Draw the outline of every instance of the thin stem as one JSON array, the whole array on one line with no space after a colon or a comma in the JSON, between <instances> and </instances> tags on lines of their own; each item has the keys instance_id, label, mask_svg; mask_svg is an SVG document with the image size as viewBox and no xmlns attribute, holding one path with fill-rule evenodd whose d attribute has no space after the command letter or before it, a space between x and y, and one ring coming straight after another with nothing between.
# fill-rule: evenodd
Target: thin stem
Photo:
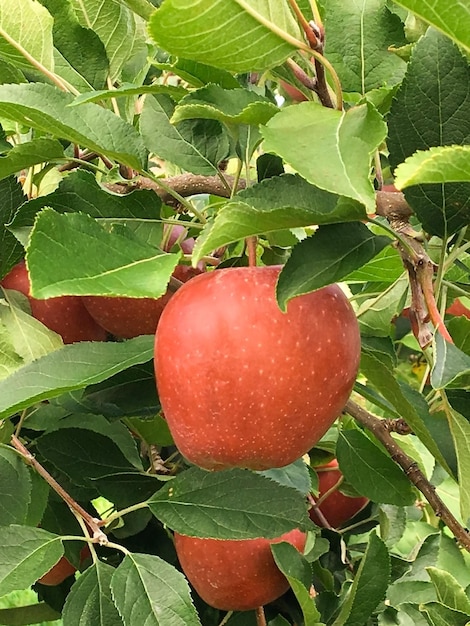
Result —
<instances>
[{"instance_id":1,"label":"thin stem","mask_svg":"<svg viewBox=\"0 0 470 626\"><path fill-rule=\"evenodd\" d=\"M150 178L153 182L159 186L171 196L174 198L191 213L197 217L201 223L205 224L207 221L204 215L195 208L192 203L187 200L181 195L169 186L164 180L159 178L148 171L142 172L146 177Z\"/></svg>"},{"instance_id":2,"label":"thin stem","mask_svg":"<svg viewBox=\"0 0 470 626\"><path fill-rule=\"evenodd\" d=\"M118 105L116 98L112 97L111 100L113 110L116 116L120 117L120 113ZM107 81L107 86L109 91L111 91L114 89L114 85L112 84L110 76L108 74Z\"/></svg>"},{"instance_id":3,"label":"thin stem","mask_svg":"<svg viewBox=\"0 0 470 626\"><path fill-rule=\"evenodd\" d=\"M295 77L307 88L312 91L316 92L317 88L316 81L312 78L292 59L287 59L286 64L291 70Z\"/></svg>"},{"instance_id":4,"label":"thin stem","mask_svg":"<svg viewBox=\"0 0 470 626\"><path fill-rule=\"evenodd\" d=\"M58 76L53 72L48 69L21 46L3 29L0 28L0 36L2 37L11 45L34 67L53 82L58 88L65 92L69 92L79 96L79 91L69 83Z\"/></svg>"},{"instance_id":5,"label":"thin stem","mask_svg":"<svg viewBox=\"0 0 470 626\"><path fill-rule=\"evenodd\" d=\"M113 542L107 542L106 546L104 547L115 549L125 554L126 556L131 554L131 552L121 545Z\"/></svg>"},{"instance_id":6,"label":"thin stem","mask_svg":"<svg viewBox=\"0 0 470 626\"><path fill-rule=\"evenodd\" d=\"M15 436L18 437L19 437L20 432L25 419L27 415L27 409L24 409L21 414L20 419L16 427L15 432Z\"/></svg>"},{"instance_id":7,"label":"thin stem","mask_svg":"<svg viewBox=\"0 0 470 626\"><path fill-rule=\"evenodd\" d=\"M373 415L351 400L346 403L345 411L365 427L372 432L387 450L394 461L401 467L408 478L424 496L431 506L436 516L441 519L453 534L463 548L470 552L470 534L459 522L437 494L433 485L429 482L420 469L417 463L402 450L395 440L384 426L381 419Z\"/></svg>"},{"instance_id":8,"label":"thin stem","mask_svg":"<svg viewBox=\"0 0 470 626\"><path fill-rule=\"evenodd\" d=\"M267 623L263 606L262 606L255 608L257 626L267 626Z\"/></svg>"},{"instance_id":9,"label":"thin stem","mask_svg":"<svg viewBox=\"0 0 470 626\"><path fill-rule=\"evenodd\" d=\"M78 522L80 526L85 537L90 540L88 544L92 558L94 564L96 564L98 560L97 554L94 546L90 536L88 527L84 521L82 517L73 510L72 511Z\"/></svg>"},{"instance_id":10,"label":"thin stem","mask_svg":"<svg viewBox=\"0 0 470 626\"><path fill-rule=\"evenodd\" d=\"M228 611L218 626L225 626L225 625L233 615L233 611Z\"/></svg>"},{"instance_id":11,"label":"thin stem","mask_svg":"<svg viewBox=\"0 0 470 626\"><path fill-rule=\"evenodd\" d=\"M316 25L322 32L324 29L320 13L317 4L316 0L309 0L310 5L313 17Z\"/></svg>"},{"instance_id":12,"label":"thin stem","mask_svg":"<svg viewBox=\"0 0 470 626\"><path fill-rule=\"evenodd\" d=\"M106 518L98 521L98 526L105 526L127 514L147 507L147 502L145 501L128 507L113 513Z\"/></svg>"},{"instance_id":13,"label":"thin stem","mask_svg":"<svg viewBox=\"0 0 470 626\"><path fill-rule=\"evenodd\" d=\"M389 234L395 239L402 245L404 249L406 249L409 254L414 254L414 250L407 240L399 233L386 223L376 220L376 218L367 218L367 221L371 224L373 224L378 227L381 228Z\"/></svg>"},{"instance_id":14,"label":"thin stem","mask_svg":"<svg viewBox=\"0 0 470 626\"><path fill-rule=\"evenodd\" d=\"M309 43L312 48L315 49L318 47L319 43L309 23L305 17L297 4L296 0L289 0L290 5L298 20L300 25L303 29Z\"/></svg>"},{"instance_id":15,"label":"thin stem","mask_svg":"<svg viewBox=\"0 0 470 626\"><path fill-rule=\"evenodd\" d=\"M371 516L367 518L359 521L346 527L337 530L338 533L342 535L346 533L372 521L376 521L377 517L378 516Z\"/></svg>"},{"instance_id":16,"label":"thin stem","mask_svg":"<svg viewBox=\"0 0 470 626\"><path fill-rule=\"evenodd\" d=\"M256 236L246 237L246 242L248 254L248 263L250 267L255 267L257 264L257 258L256 254L257 242L258 240Z\"/></svg>"},{"instance_id":17,"label":"thin stem","mask_svg":"<svg viewBox=\"0 0 470 626\"><path fill-rule=\"evenodd\" d=\"M11 440L11 444L21 455L27 464L34 468L38 474L42 476L51 487L67 504L71 509L81 517L93 532L93 538L103 545L107 543L108 539L105 533L99 528L100 520L93 517L71 497L49 473L35 458L16 436L12 435Z\"/></svg>"}]
</instances>

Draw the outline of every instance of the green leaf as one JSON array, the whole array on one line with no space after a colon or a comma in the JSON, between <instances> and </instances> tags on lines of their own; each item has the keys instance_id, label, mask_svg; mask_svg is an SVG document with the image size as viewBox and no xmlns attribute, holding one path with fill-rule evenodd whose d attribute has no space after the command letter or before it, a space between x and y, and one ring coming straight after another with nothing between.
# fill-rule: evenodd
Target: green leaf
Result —
<instances>
[{"instance_id":1,"label":"green leaf","mask_svg":"<svg viewBox=\"0 0 470 626\"><path fill-rule=\"evenodd\" d=\"M39 401L56 397L66 392L82 388L101 381L133 365L150 360L153 356L154 336L141 336L121 343L105 342L82 342L68 345L21 368L0 382L0 418L7 417Z\"/></svg>"},{"instance_id":2,"label":"green leaf","mask_svg":"<svg viewBox=\"0 0 470 626\"><path fill-rule=\"evenodd\" d=\"M195 263L206 254L219 247L246 237L274 231L319 224L325 224L365 219L366 215L362 205L334 195L310 184L298 175L286 174L264 180L238 193L233 200L228 202L218 210L215 220L207 226L197 240L192 259Z\"/></svg>"},{"instance_id":3,"label":"green leaf","mask_svg":"<svg viewBox=\"0 0 470 626\"><path fill-rule=\"evenodd\" d=\"M34 470L30 469L29 473L32 485L31 492L31 499L29 503L27 515L24 524L30 526L39 526L47 506L50 493L49 484Z\"/></svg>"},{"instance_id":4,"label":"green leaf","mask_svg":"<svg viewBox=\"0 0 470 626\"><path fill-rule=\"evenodd\" d=\"M0 609L0 624L8 626L18 626L30 624L38 624L44 622L48 623L54 620L60 619L61 615L44 602L25 606Z\"/></svg>"},{"instance_id":5,"label":"green leaf","mask_svg":"<svg viewBox=\"0 0 470 626\"><path fill-rule=\"evenodd\" d=\"M42 4L46 7L54 19L53 28L53 39L56 50L70 67L80 75L90 88L99 89L105 86L109 68L105 47L96 33L89 28L80 25L72 6L71 0L42 0ZM56 61L56 73L68 80L67 74L63 73Z\"/></svg>"},{"instance_id":6,"label":"green leaf","mask_svg":"<svg viewBox=\"0 0 470 626\"><path fill-rule=\"evenodd\" d=\"M34 165L63 158L64 152L62 145L56 140L44 138L39 138L25 143L16 145L4 156L0 157L0 179L6 178L11 175Z\"/></svg>"},{"instance_id":7,"label":"green leaf","mask_svg":"<svg viewBox=\"0 0 470 626\"><path fill-rule=\"evenodd\" d=\"M310 590L312 578L312 568L304 556L300 554L294 546L286 542L281 542L276 544L271 544L271 549L277 566L286 577L297 599L302 610L305 626L322 626L321 617L314 600L310 595Z\"/></svg>"},{"instance_id":8,"label":"green leaf","mask_svg":"<svg viewBox=\"0 0 470 626\"><path fill-rule=\"evenodd\" d=\"M468 453L470 442L470 424L462 415L450 408L447 413L452 434L457 458L460 495L460 512L463 520L467 523L470 518L470 459Z\"/></svg>"},{"instance_id":9,"label":"green leaf","mask_svg":"<svg viewBox=\"0 0 470 626\"><path fill-rule=\"evenodd\" d=\"M454 182L470 182L470 146L448 146L444 147L433 147L426 151L419 151L399 165L395 172L395 186L399 189L419 184Z\"/></svg>"},{"instance_id":10,"label":"green leaf","mask_svg":"<svg viewBox=\"0 0 470 626\"><path fill-rule=\"evenodd\" d=\"M133 168L139 170L145 167L147 158L146 151L141 138L133 127L110 111L92 103L84 104L77 108L68 106L73 102L73 96L47 84L36 83L14 85L0 85L0 115L19 123L43 132L52 134L58 138L65 139L105 155Z\"/></svg>"},{"instance_id":11,"label":"green leaf","mask_svg":"<svg viewBox=\"0 0 470 626\"><path fill-rule=\"evenodd\" d=\"M367 336L386 337L391 334L392 326L392 319L403 310L404 302L409 286L408 278L404 274L375 297L366 300L361 303L356 313L362 334Z\"/></svg>"},{"instance_id":12,"label":"green leaf","mask_svg":"<svg viewBox=\"0 0 470 626\"><path fill-rule=\"evenodd\" d=\"M284 109L272 119L261 131L265 139L264 147L265 151L274 151L309 182L325 190L354 199L364 204L370 213L375 212L375 194L370 178L370 168L371 156L386 137L386 126L381 116L373 106L367 103L350 108L346 113L327 108L313 102L306 102Z\"/></svg>"},{"instance_id":13,"label":"green leaf","mask_svg":"<svg viewBox=\"0 0 470 626\"><path fill-rule=\"evenodd\" d=\"M145 46L143 36L139 29L134 13L119 0L108 0L104 3L99 0L72 0L73 6L78 19L82 26L93 29L103 42L109 62L111 84L117 79L124 65L132 55L136 48Z\"/></svg>"},{"instance_id":14,"label":"green leaf","mask_svg":"<svg viewBox=\"0 0 470 626\"><path fill-rule=\"evenodd\" d=\"M112 425L105 429L94 431L92 426L99 421L99 416L85 416L73 415L71 423L62 425L62 421L71 422L68 418L63 419L55 429L47 432L37 440L37 448L43 458L54 465L62 473L69 477L74 484L85 487L94 487L93 480L121 472L137 471L138 467L137 463L131 463L122 449L119 442L114 435ZM80 428L76 422L80 417L82 421L87 419L91 422L88 428ZM143 470L141 465L139 469Z\"/></svg>"},{"instance_id":15,"label":"green leaf","mask_svg":"<svg viewBox=\"0 0 470 626\"><path fill-rule=\"evenodd\" d=\"M419 17L432 25L454 40L454 41L470 51L470 8L467 3L456 0L441 0L431 3L420 0L394 0L400 5L413 12Z\"/></svg>"},{"instance_id":16,"label":"green leaf","mask_svg":"<svg viewBox=\"0 0 470 626\"><path fill-rule=\"evenodd\" d=\"M126 626L132 626L138 623L147 626L200 626L200 622L190 596L189 586L184 576L171 565L156 556L144 554L128 554L113 574L111 588L114 601Z\"/></svg>"},{"instance_id":17,"label":"green leaf","mask_svg":"<svg viewBox=\"0 0 470 626\"><path fill-rule=\"evenodd\" d=\"M391 45L400 46L406 43L401 20L388 10L386 0L368 0L358 3L354 2L347 5L341 0L328 0L325 6L324 24L327 35L325 54L338 73L344 91L364 94L385 84L394 85L402 80L407 64L396 55L387 50Z\"/></svg>"},{"instance_id":18,"label":"green leaf","mask_svg":"<svg viewBox=\"0 0 470 626\"><path fill-rule=\"evenodd\" d=\"M347 276L345 280L349 283L354 282L368 282L393 283L403 274L404 270L403 264L400 256L396 248L392 246L388 246L383 249L370 261Z\"/></svg>"},{"instance_id":19,"label":"green leaf","mask_svg":"<svg viewBox=\"0 0 470 626\"><path fill-rule=\"evenodd\" d=\"M196 87L201 87L210 83L214 83L225 89L236 89L240 87L240 83L237 78L227 71L189 59L177 58L171 58L171 63L154 63L158 68L175 74L190 84Z\"/></svg>"},{"instance_id":20,"label":"green leaf","mask_svg":"<svg viewBox=\"0 0 470 626\"><path fill-rule=\"evenodd\" d=\"M63 343L60 335L52 331L30 315L28 299L17 291L5 290L5 298L9 306L0 306L0 321L7 333L9 343L18 357L18 366L27 364L52 352L62 347Z\"/></svg>"},{"instance_id":21,"label":"green leaf","mask_svg":"<svg viewBox=\"0 0 470 626\"><path fill-rule=\"evenodd\" d=\"M350 224L335 224L322 226L311 236L298 243L294 248L280 275L277 286L277 300L282 310L286 309L287 302L296 296L310 292L343 279L352 271L362 266L376 255L379 251L390 243L390 238L375 235L363 224L358 222Z\"/></svg>"},{"instance_id":22,"label":"green leaf","mask_svg":"<svg viewBox=\"0 0 470 626\"><path fill-rule=\"evenodd\" d=\"M178 476L152 497L148 504L153 514L165 524L180 534L218 539L245 539L261 537L275 538L297 527L304 527L308 522L305 500L297 490L283 486L259 474L246 470L238 469L226 471L209 472L193 467Z\"/></svg>"},{"instance_id":23,"label":"green leaf","mask_svg":"<svg viewBox=\"0 0 470 626\"><path fill-rule=\"evenodd\" d=\"M175 126L170 122L175 109L175 104L168 95L160 94L146 98L140 118L140 129L145 144L149 150L165 160L169 161L190 172L198 174L212 175L216 174L218 163L228 156L230 148L228 138L220 123L215 120L189 120Z\"/></svg>"},{"instance_id":24,"label":"green leaf","mask_svg":"<svg viewBox=\"0 0 470 626\"><path fill-rule=\"evenodd\" d=\"M27 468L24 462L14 450L4 447L0 447L0 474L1 478L0 487L0 525L5 526L12 524L21 524L25 522L27 515L31 496L32 482Z\"/></svg>"},{"instance_id":25,"label":"green leaf","mask_svg":"<svg viewBox=\"0 0 470 626\"><path fill-rule=\"evenodd\" d=\"M470 617L470 601L465 591L459 584L452 574L446 571L432 567L428 567L427 571L435 588L438 601L448 607L466 614Z\"/></svg>"},{"instance_id":26,"label":"green leaf","mask_svg":"<svg viewBox=\"0 0 470 626\"><path fill-rule=\"evenodd\" d=\"M469 615L450 609L437 602L429 602L420 606L420 610L428 616L428 623L432 626L467 626Z\"/></svg>"},{"instance_id":27,"label":"green leaf","mask_svg":"<svg viewBox=\"0 0 470 626\"><path fill-rule=\"evenodd\" d=\"M60 558L64 552L60 537L39 528L15 525L0 528L0 533L2 549L2 557L0 561L0 597L15 590L28 588L50 569Z\"/></svg>"},{"instance_id":28,"label":"green leaf","mask_svg":"<svg viewBox=\"0 0 470 626\"><path fill-rule=\"evenodd\" d=\"M381 504L379 510L380 536L388 548L392 548L402 537L405 532L407 519L406 516L406 511L404 507L399 507L392 505Z\"/></svg>"},{"instance_id":29,"label":"green leaf","mask_svg":"<svg viewBox=\"0 0 470 626\"><path fill-rule=\"evenodd\" d=\"M116 98L132 96L144 94L166 94L177 101L189 92L182 86L178 86L157 84L135 86L134 84L125 83L115 89L106 89L93 91L79 94L70 106L77 106L89 102L101 102Z\"/></svg>"},{"instance_id":30,"label":"green leaf","mask_svg":"<svg viewBox=\"0 0 470 626\"><path fill-rule=\"evenodd\" d=\"M217 85L211 84L186 95L177 105L171 119L171 123L177 124L185 120L197 118L208 119L214 119L229 125L236 124L243 124L252 125L265 124L279 111L278 107L266 98L246 89L224 89Z\"/></svg>"},{"instance_id":31,"label":"green leaf","mask_svg":"<svg viewBox=\"0 0 470 626\"><path fill-rule=\"evenodd\" d=\"M162 7L155 12L149 21L149 31L157 44L177 56L187 58L238 73L261 70L281 64L289 56L303 43L299 28L285 0L227 0L216 2L212 0L166 0Z\"/></svg>"},{"instance_id":32,"label":"green leaf","mask_svg":"<svg viewBox=\"0 0 470 626\"><path fill-rule=\"evenodd\" d=\"M387 142L390 154L390 162L393 169L417 152L438 146L449 146L470 144L470 93L467 88L470 77L470 68L467 60L449 40L430 28L415 46L404 80L394 99L388 119L389 135ZM470 183L421 184L405 189L406 199L428 233L447 238L470 222Z\"/></svg>"},{"instance_id":33,"label":"green leaf","mask_svg":"<svg viewBox=\"0 0 470 626\"><path fill-rule=\"evenodd\" d=\"M389 553L384 543L373 531L369 537L367 548L347 597L336 620L334 621L333 626L361 626L366 623L379 604L384 599L390 580L391 567Z\"/></svg>"},{"instance_id":34,"label":"green leaf","mask_svg":"<svg viewBox=\"0 0 470 626\"><path fill-rule=\"evenodd\" d=\"M341 430L336 449L337 457L346 481L352 485L360 494L376 502L404 506L412 504L415 499L415 493L408 479L398 465L359 430Z\"/></svg>"},{"instance_id":35,"label":"green leaf","mask_svg":"<svg viewBox=\"0 0 470 626\"><path fill-rule=\"evenodd\" d=\"M470 387L470 381L469 377L470 371L470 357L463 352L454 345L446 341L440 333L435 333L435 360L431 373L431 384L435 389L450 388L466 388Z\"/></svg>"},{"instance_id":36,"label":"green leaf","mask_svg":"<svg viewBox=\"0 0 470 626\"><path fill-rule=\"evenodd\" d=\"M53 46L52 33L53 19L47 10L38 2L34 0L2 0L0 4L0 57L22 69L31 70L34 66L29 59L32 59L48 70L53 72Z\"/></svg>"},{"instance_id":37,"label":"green leaf","mask_svg":"<svg viewBox=\"0 0 470 626\"><path fill-rule=\"evenodd\" d=\"M51 209L45 209L38 216L30 236L27 259L31 285L31 292L35 297L46 298L62 295L107 295L157 298L165 293L169 279L178 261L179 255L165 253L138 239L124 227L115 227L110 233L92 218L83 214L73 213L59 214ZM52 241L50 236L51 232L57 233Z\"/></svg>"},{"instance_id":38,"label":"green leaf","mask_svg":"<svg viewBox=\"0 0 470 626\"><path fill-rule=\"evenodd\" d=\"M102 562L98 561L86 570L75 583L67 596L62 615L64 622L70 626L88 626L92 624L96 626L123 626L123 622L112 599L110 586L112 577L115 571L113 567Z\"/></svg>"},{"instance_id":39,"label":"green leaf","mask_svg":"<svg viewBox=\"0 0 470 626\"><path fill-rule=\"evenodd\" d=\"M142 18L147 21L155 10L155 8L153 4L147 0L124 0L124 2L131 10Z\"/></svg>"},{"instance_id":40,"label":"green leaf","mask_svg":"<svg viewBox=\"0 0 470 626\"><path fill-rule=\"evenodd\" d=\"M304 495L308 494L311 489L311 481L309 469L303 459L300 459L284 467L266 470L259 473L264 476L277 482L282 485L296 489Z\"/></svg>"},{"instance_id":41,"label":"green leaf","mask_svg":"<svg viewBox=\"0 0 470 626\"><path fill-rule=\"evenodd\" d=\"M20 206L26 200L22 188L14 176L0 181L0 196L1 200L0 207L0 276L2 277L8 273L16 263L20 261L24 253L23 248L14 236L4 225L9 223Z\"/></svg>"},{"instance_id":42,"label":"green leaf","mask_svg":"<svg viewBox=\"0 0 470 626\"><path fill-rule=\"evenodd\" d=\"M413 431L430 452L447 471L452 474L446 455L441 447L445 445L443 433L439 429L439 420L435 416L430 414L428 405L421 394L404 384L397 381L392 361L388 361L382 356L378 356L376 352L366 348L361 354L361 371L367 378L369 384L379 391L396 410L398 414L409 424Z\"/></svg>"},{"instance_id":43,"label":"green leaf","mask_svg":"<svg viewBox=\"0 0 470 626\"><path fill-rule=\"evenodd\" d=\"M57 189L50 194L29 200L22 205L8 224L9 230L19 235L24 229L28 236L36 215L44 207L52 208L59 213L74 212L80 212L85 213L95 218L117 218L126 219L126 223L130 225L141 219L154 220L157 228L156 220L160 219L161 200L152 190L136 190L128 194L122 195L111 193L98 183L94 174L80 169L67 175L60 183Z\"/></svg>"}]
</instances>

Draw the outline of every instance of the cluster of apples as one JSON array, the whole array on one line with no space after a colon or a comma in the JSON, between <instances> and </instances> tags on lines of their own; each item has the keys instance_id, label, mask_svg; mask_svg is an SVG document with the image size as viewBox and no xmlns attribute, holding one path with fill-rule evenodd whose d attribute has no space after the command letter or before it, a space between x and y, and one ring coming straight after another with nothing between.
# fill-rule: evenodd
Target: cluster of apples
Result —
<instances>
[{"instance_id":1,"label":"cluster of apples","mask_svg":"<svg viewBox=\"0 0 470 626\"><path fill-rule=\"evenodd\" d=\"M271 266L228 268L202 274L184 284L165 307L157 328L155 343L155 369L158 392L163 411L176 445L189 462L208 470L223 470L237 467L259 470L286 466L304 455L317 443L341 412L351 392L359 366L360 338L356 317L346 297L336 284L291 299L284 314L279 308L276 299L276 286L281 267ZM225 610L247 610L256 608L274 600L287 590L288 582L276 567L269 544L279 541L288 541L300 551L304 550L306 535L300 529L294 530L274 540L260 539L231 541L175 535L175 546L183 571L200 596L211 606Z\"/></svg>"},{"instance_id":2,"label":"cluster of apples","mask_svg":"<svg viewBox=\"0 0 470 626\"><path fill-rule=\"evenodd\" d=\"M161 313L173 294L169 290L158 299L94 296L63 296L41 300L31 297L29 274L24 260L21 260L0 282L2 287L19 291L28 297L32 315L50 329L58 333L66 344L82 341L106 341L108 333L118 338L126 339L145 334L154 334ZM183 225L171 225L164 234L162 245L163 251L170 251L175 245L179 245L183 253L190 254L194 246L194 238L186 238L187 230ZM173 276L181 282L185 282L204 270L203 265L193 268L188 265L180 264L174 269Z\"/></svg>"},{"instance_id":3,"label":"cluster of apples","mask_svg":"<svg viewBox=\"0 0 470 626\"><path fill-rule=\"evenodd\" d=\"M121 339L155 332L155 374L162 408L177 447L187 460L207 470L223 470L237 467L260 470L286 466L304 455L318 442L341 412L351 392L359 367L360 339L356 317L345 295L336 284L293 298L283 313L276 302L276 285L282 267L241 267L205 272L203 267L178 266L173 275L185 284L174 294L168 293L158 300L86 296L69 296L40 301L31 297L27 268L23 260L1 281L3 287L20 291L29 297L33 315L62 336L65 343L86 340L105 340L108 332ZM175 534L175 546L183 571L201 597L210 605L223 610L250 610L271 602L287 591L288 583L275 564L270 547L272 542L287 541L301 551L305 548L306 534L298 528L277 538L235 541L198 538ZM184 239L184 226L174 226L162 247L169 251L177 240L185 254L192 253L194 239Z\"/></svg>"}]
</instances>

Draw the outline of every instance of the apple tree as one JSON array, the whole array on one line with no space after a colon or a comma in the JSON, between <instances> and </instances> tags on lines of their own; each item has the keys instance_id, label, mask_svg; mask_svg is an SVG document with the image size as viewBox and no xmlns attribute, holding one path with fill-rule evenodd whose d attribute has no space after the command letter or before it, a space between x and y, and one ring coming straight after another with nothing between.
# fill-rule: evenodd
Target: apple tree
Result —
<instances>
[{"instance_id":1,"label":"apple tree","mask_svg":"<svg viewBox=\"0 0 470 626\"><path fill-rule=\"evenodd\" d=\"M0 0L0 608L0 624L30 624L58 620L65 626L393 626L461 626L470 622L470 461L470 6L455 0L379 0Z\"/></svg>"}]
</instances>

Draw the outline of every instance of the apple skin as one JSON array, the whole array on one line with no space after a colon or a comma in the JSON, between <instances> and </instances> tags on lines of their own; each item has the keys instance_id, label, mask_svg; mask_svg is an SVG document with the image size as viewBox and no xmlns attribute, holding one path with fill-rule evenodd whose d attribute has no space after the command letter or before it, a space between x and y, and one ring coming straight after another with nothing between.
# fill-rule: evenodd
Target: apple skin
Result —
<instances>
[{"instance_id":1,"label":"apple skin","mask_svg":"<svg viewBox=\"0 0 470 626\"><path fill-rule=\"evenodd\" d=\"M365 497L350 497L336 490L323 501L319 509L332 528L337 528L352 518L368 504L369 500ZM330 463L317 467L319 479L319 498L335 485L341 480L342 474L338 467L337 459L333 459ZM319 526L324 526L323 522L316 514L315 509L310 509L309 514L313 522Z\"/></svg>"},{"instance_id":2,"label":"apple skin","mask_svg":"<svg viewBox=\"0 0 470 626\"><path fill-rule=\"evenodd\" d=\"M156 335L154 360L158 392L164 414L177 447L190 462L207 469L223 469L241 467L258 470L284 466L298 459L315 445L342 411L352 389L359 365L360 337L356 317L346 297L337 285L333 285L290 300L286 314L279 310L275 297L275 287L281 267L272 266L229 268L200 275L183 285L167 305L160 319Z\"/></svg>"},{"instance_id":3,"label":"apple skin","mask_svg":"<svg viewBox=\"0 0 470 626\"><path fill-rule=\"evenodd\" d=\"M159 298L138 298L95 296L84 296L83 301L86 308L96 322L116 337L126 339L145 334L154 334L160 317L165 307L174 293L167 290L165 294ZM185 265L178 265L172 275L183 283L202 272L204 267L200 265L196 268ZM167 251L171 250L176 241L187 232L183 226L173 225L163 247ZM180 246L184 254L190 254L194 247L195 239L189 238L181 241Z\"/></svg>"},{"instance_id":4,"label":"apple skin","mask_svg":"<svg viewBox=\"0 0 470 626\"><path fill-rule=\"evenodd\" d=\"M455 316L464 316L470 320L470 309L465 306L457 297L452 303L446 310L446 313Z\"/></svg>"},{"instance_id":5,"label":"apple skin","mask_svg":"<svg viewBox=\"0 0 470 626\"><path fill-rule=\"evenodd\" d=\"M61 584L65 579L74 574L77 570L77 568L71 564L69 560L63 555L58 562L45 574L37 581L46 586L55 586ZM91 555L88 546L84 546L80 553L80 565Z\"/></svg>"},{"instance_id":6,"label":"apple skin","mask_svg":"<svg viewBox=\"0 0 470 626\"><path fill-rule=\"evenodd\" d=\"M296 528L278 538L270 540L262 538L249 540L221 540L196 538L174 533L175 548L184 573L202 599L212 607L228 611L232 610L241 611L251 610L273 601L286 592L289 587L288 581L276 566L270 547L271 544L285 541L293 545L300 553L304 549L307 535Z\"/></svg>"},{"instance_id":7,"label":"apple skin","mask_svg":"<svg viewBox=\"0 0 470 626\"><path fill-rule=\"evenodd\" d=\"M34 298L30 295L30 285L29 274L24 260L15 266L1 281L2 288L19 291L29 298L32 315L50 329L61 335L65 344L81 341L105 341L107 337L106 330L100 326L89 314L79 296L62 296L42 300Z\"/></svg>"}]
</instances>

